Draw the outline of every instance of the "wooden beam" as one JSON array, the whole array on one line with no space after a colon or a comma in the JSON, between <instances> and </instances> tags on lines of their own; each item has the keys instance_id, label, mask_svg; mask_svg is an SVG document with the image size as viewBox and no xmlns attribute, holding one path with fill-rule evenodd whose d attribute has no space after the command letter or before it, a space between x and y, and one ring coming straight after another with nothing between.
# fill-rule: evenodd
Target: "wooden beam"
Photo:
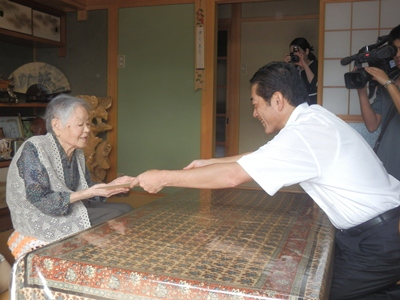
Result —
<instances>
[{"instance_id":1,"label":"wooden beam","mask_svg":"<svg viewBox=\"0 0 400 300\"><path fill-rule=\"evenodd\" d=\"M215 129L215 108L216 90L215 86L216 66L216 37L217 33L216 24L217 17L215 0L205 0L206 4L204 13L205 17L205 70L205 83L206 89L202 91L201 120L201 138L200 155L202 159L214 157Z\"/></svg>"},{"instance_id":2,"label":"wooden beam","mask_svg":"<svg viewBox=\"0 0 400 300\"><path fill-rule=\"evenodd\" d=\"M109 115L108 124L112 126L113 129L107 132L107 140L111 143L112 147L109 157L110 165L111 166L107 173L106 183L116 178L118 159L117 161L118 129L118 68L117 64L118 58L118 12L119 8L116 6L110 6L108 10L108 55L107 90L107 94L112 97L112 104L109 110Z\"/></svg>"},{"instance_id":3,"label":"wooden beam","mask_svg":"<svg viewBox=\"0 0 400 300\"><path fill-rule=\"evenodd\" d=\"M61 57L65 57L67 53L67 47L66 28L66 17L64 13L64 15L60 17L60 34L61 32L60 41L62 45L62 46L58 48L58 56Z\"/></svg>"},{"instance_id":4,"label":"wooden beam","mask_svg":"<svg viewBox=\"0 0 400 300\"><path fill-rule=\"evenodd\" d=\"M165 5L176 4L183 4L194 3L194 0L86 0L86 4L88 8L93 9L107 8L108 7L112 5L113 6L117 6L120 8L132 7L147 6Z\"/></svg>"},{"instance_id":5,"label":"wooden beam","mask_svg":"<svg viewBox=\"0 0 400 300\"><path fill-rule=\"evenodd\" d=\"M86 10L79 10L77 13L77 17L78 21L86 21L88 18L88 11Z\"/></svg>"},{"instance_id":6,"label":"wooden beam","mask_svg":"<svg viewBox=\"0 0 400 300\"><path fill-rule=\"evenodd\" d=\"M229 146L226 150L226 156L232 156L239 153L239 130L240 108L240 65L241 49L240 45L241 31L241 25L240 21L241 17L241 4L232 4L232 20L230 28L230 46L228 49L228 83L229 81L227 97L227 108L229 120L229 124L227 126L227 134L226 138Z\"/></svg>"},{"instance_id":7,"label":"wooden beam","mask_svg":"<svg viewBox=\"0 0 400 300\"><path fill-rule=\"evenodd\" d=\"M33 0L35 1L29 0L14 0L12 1L35 9L41 10L49 8L54 10L57 11L67 12L81 10L86 10L86 0Z\"/></svg>"}]
</instances>

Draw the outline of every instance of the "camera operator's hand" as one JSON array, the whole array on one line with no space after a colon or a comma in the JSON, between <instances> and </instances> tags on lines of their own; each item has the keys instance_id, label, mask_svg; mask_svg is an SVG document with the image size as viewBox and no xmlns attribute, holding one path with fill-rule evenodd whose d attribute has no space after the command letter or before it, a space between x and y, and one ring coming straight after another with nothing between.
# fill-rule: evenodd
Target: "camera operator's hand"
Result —
<instances>
[{"instance_id":1,"label":"camera operator's hand","mask_svg":"<svg viewBox=\"0 0 400 300\"><path fill-rule=\"evenodd\" d=\"M285 54L284 59L283 58L284 62L289 63L291 62L291 58L290 54Z\"/></svg>"},{"instance_id":2,"label":"camera operator's hand","mask_svg":"<svg viewBox=\"0 0 400 300\"><path fill-rule=\"evenodd\" d=\"M389 79L389 78L385 72L381 69L374 67L365 67L366 72L367 72L374 77L372 78L374 79L380 83L382 85L384 85Z\"/></svg>"},{"instance_id":3,"label":"camera operator's hand","mask_svg":"<svg viewBox=\"0 0 400 300\"><path fill-rule=\"evenodd\" d=\"M398 112L400 112L400 90L398 86L400 84L399 79L398 77L394 83L396 84L390 84L387 86L385 86L392 100L396 107ZM389 78L387 74L382 70L378 68L374 67L366 67L365 70L377 81L382 85L384 85L388 82Z\"/></svg>"},{"instance_id":4,"label":"camera operator's hand","mask_svg":"<svg viewBox=\"0 0 400 300\"><path fill-rule=\"evenodd\" d=\"M300 66L303 70L304 69L308 66L308 64L305 60L305 58L306 54L302 51L297 51L299 52L294 52L294 56L295 55L299 57L299 61L296 63L293 64Z\"/></svg>"}]
</instances>

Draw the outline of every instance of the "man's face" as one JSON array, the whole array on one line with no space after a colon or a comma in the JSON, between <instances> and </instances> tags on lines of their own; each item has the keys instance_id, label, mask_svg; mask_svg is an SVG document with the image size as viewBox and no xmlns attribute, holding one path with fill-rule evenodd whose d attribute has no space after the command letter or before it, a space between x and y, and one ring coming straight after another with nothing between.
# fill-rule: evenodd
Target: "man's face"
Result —
<instances>
[{"instance_id":1,"label":"man's face","mask_svg":"<svg viewBox=\"0 0 400 300\"><path fill-rule=\"evenodd\" d=\"M393 58L396 64L397 68L399 68L400 70L400 39L397 39L393 42L396 48L397 48L397 52L395 56Z\"/></svg>"},{"instance_id":2,"label":"man's face","mask_svg":"<svg viewBox=\"0 0 400 300\"><path fill-rule=\"evenodd\" d=\"M265 134L269 134L280 130L282 128L279 126L280 122L280 116L278 108L275 99L275 94L273 95L271 101L271 105L267 102L261 97L256 94L257 85L253 85L251 88L251 99L253 107L253 117L257 118L261 122L264 127Z\"/></svg>"}]
</instances>

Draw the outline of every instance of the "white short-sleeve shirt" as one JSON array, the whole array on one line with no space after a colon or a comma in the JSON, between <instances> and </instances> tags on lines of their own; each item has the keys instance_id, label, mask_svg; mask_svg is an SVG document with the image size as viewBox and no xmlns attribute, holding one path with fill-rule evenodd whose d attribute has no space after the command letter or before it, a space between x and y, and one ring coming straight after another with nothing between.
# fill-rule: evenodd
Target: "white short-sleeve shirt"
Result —
<instances>
[{"instance_id":1,"label":"white short-sleeve shirt","mask_svg":"<svg viewBox=\"0 0 400 300\"><path fill-rule=\"evenodd\" d=\"M284 128L269 142L254 152L241 158L237 161L251 177L270 195L275 194L280 188L298 183L326 213L335 227L341 229L347 229L362 223L390 209L400 205L400 182L386 172L382 164L366 141L352 128L346 123L319 105L309 105L305 103L296 107Z\"/></svg>"}]
</instances>

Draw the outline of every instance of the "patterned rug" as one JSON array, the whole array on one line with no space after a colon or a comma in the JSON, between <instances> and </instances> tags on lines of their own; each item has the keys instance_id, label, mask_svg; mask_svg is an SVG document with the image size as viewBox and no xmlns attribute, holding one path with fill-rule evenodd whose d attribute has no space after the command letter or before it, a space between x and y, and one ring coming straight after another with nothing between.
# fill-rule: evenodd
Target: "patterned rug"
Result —
<instances>
[{"instance_id":1,"label":"patterned rug","mask_svg":"<svg viewBox=\"0 0 400 300\"><path fill-rule=\"evenodd\" d=\"M185 190L155 201L128 214L32 252L18 266L18 299L33 299L49 293L62 299L265 299L326 299L329 287L334 239L334 230L327 217L306 194L280 192L271 198L264 191L232 189L220 190Z\"/></svg>"}]
</instances>

